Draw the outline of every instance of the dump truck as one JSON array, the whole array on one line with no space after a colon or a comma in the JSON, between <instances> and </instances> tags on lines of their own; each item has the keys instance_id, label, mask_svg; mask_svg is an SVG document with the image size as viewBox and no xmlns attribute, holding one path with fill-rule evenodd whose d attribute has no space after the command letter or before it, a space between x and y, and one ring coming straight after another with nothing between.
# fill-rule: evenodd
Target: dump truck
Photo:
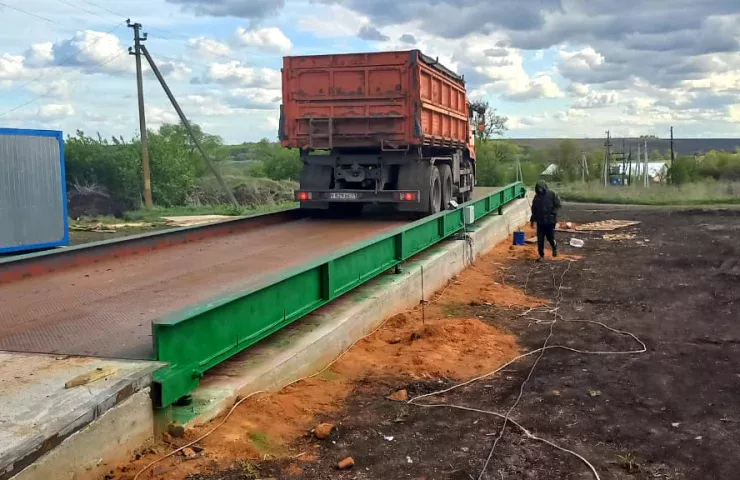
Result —
<instances>
[{"instance_id":1,"label":"dump truck","mask_svg":"<svg viewBox=\"0 0 740 480\"><path fill-rule=\"evenodd\" d=\"M464 78L417 50L404 51L283 57L282 98L278 135L284 148L300 149L302 165L296 199L303 209L343 211L347 213L359 213L366 204L394 204L398 210L431 214L471 199L475 182L474 114L466 95Z\"/></svg>"}]
</instances>

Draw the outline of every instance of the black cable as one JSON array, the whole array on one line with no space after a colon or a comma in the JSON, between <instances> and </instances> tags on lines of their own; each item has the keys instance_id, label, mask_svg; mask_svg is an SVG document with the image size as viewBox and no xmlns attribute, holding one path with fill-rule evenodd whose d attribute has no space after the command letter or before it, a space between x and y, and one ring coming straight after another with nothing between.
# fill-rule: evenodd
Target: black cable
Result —
<instances>
[{"instance_id":1,"label":"black cable","mask_svg":"<svg viewBox=\"0 0 740 480\"><path fill-rule=\"evenodd\" d=\"M122 21L103 34L99 35L98 38L89 45L85 46L82 50L83 51L95 45L104 38L109 35L114 31L122 26L124 22ZM16 91L25 87L33 83L41 81L43 75L36 76L37 77L11 89L10 91ZM62 64L69 60L80 52L78 52L68 55L57 62Z\"/></svg>"},{"instance_id":2,"label":"black cable","mask_svg":"<svg viewBox=\"0 0 740 480\"><path fill-rule=\"evenodd\" d=\"M13 6L0 2L0 6L8 8L37 18L57 25L64 26L64 25L48 18L20 8Z\"/></svg>"},{"instance_id":3,"label":"black cable","mask_svg":"<svg viewBox=\"0 0 740 480\"><path fill-rule=\"evenodd\" d=\"M18 106L4 112L0 114L0 118L8 114L16 111L42 98L48 97L51 94L48 92L43 94L39 95L24 103ZM127 52L129 47L127 46L118 51L104 62L100 64L101 67L106 65L122 55L122 54ZM77 82L72 82L72 86L79 82L75 81Z\"/></svg>"},{"instance_id":4,"label":"black cable","mask_svg":"<svg viewBox=\"0 0 740 480\"><path fill-rule=\"evenodd\" d=\"M110 18L105 17L97 13L74 4L66 0L56 0L59 2L69 6L74 9L82 11L107 21L110 21ZM125 16L119 15L115 15L118 17L124 17L125 19Z\"/></svg>"},{"instance_id":5,"label":"black cable","mask_svg":"<svg viewBox=\"0 0 740 480\"><path fill-rule=\"evenodd\" d=\"M113 11L103 6L93 2L86 0L81 0L85 3L89 5L94 6L107 12L118 17L126 17L126 16Z\"/></svg>"}]
</instances>

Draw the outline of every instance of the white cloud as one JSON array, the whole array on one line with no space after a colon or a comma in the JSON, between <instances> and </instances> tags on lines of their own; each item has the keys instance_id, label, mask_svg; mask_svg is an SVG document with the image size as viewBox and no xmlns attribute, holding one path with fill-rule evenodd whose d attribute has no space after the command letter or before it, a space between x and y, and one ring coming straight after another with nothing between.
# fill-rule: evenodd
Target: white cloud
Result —
<instances>
[{"instance_id":1,"label":"white cloud","mask_svg":"<svg viewBox=\"0 0 740 480\"><path fill-rule=\"evenodd\" d=\"M513 101L526 101L545 98L560 98L564 96L558 85L554 81L550 75L544 73L540 73L529 79L522 79L522 83L518 83L514 85L510 85L510 92L505 97Z\"/></svg>"},{"instance_id":2,"label":"white cloud","mask_svg":"<svg viewBox=\"0 0 740 480\"><path fill-rule=\"evenodd\" d=\"M685 88L700 90L709 90L715 92L727 92L740 93L740 71L736 70L719 73L713 73L704 78L684 80L680 85Z\"/></svg>"},{"instance_id":3,"label":"white cloud","mask_svg":"<svg viewBox=\"0 0 740 480\"><path fill-rule=\"evenodd\" d=\"M75 115L75 110L73 106L69 104L48 104L40 107L37 115L43 119L52 120L61 119L67 117L71 117Z\"/></svg>"},{"instance_id":4,"label":"white cloud","mask_svg":"<svg viewBox=\"0 0 740 480\"><path fill-rule=\"evenodd\" d=\"M276 109L281 100L281 89L253 88L238 88L230 90L229 103L232 106L247 109Z\"/></svg>"},{"instance_id":5,"label":"white cloud","mask_svg":"<svg viewBox=\"0 0 740 480\"><path fill-rule=\"evenodd\" d=\"M59 98L64 99L68 98L71 92L71 86L68 80L63 78L58 79L32 83L28 85L28 90L33 93L46 97Z\"/></svg>"},{"instance_id":6,"label":"white cloud","mask_svg":"<svg viewBox=\"0 0 740 480\"><path fill-rule=\"evenodd\" d=\"M180 81L188 78L193 71L183 62L168 60L156 62L158 67L163 76L169 79ZM148 65L146 70L149 70Z\"/></svg>"},{"instance_id":7,"label":"white cloud","mask_svg":"<svg viewBox=\"0 0 740 480\"><path fill-rule=\"evenodd\" d=\"M36 67L49 67L53 66L76 67L91 73L102 72L116 72L133 71L133 63L128 58L124 46L116 36L102 32L90 30L84 30L76 33L73 37L52 43L41 43L32 45L26 53L30 63Z\"/></svg>"},{"instance_id":8,"label":"white cloud","mask_svg":"<svg viewBox=\"0 0 740 480\"><path fill-rule=\"evenodd\" d=\"M581 96L588 94L590 90L588 85L580 83L575 82L570 85L568 89L570 93L574 95Z\"/></svg>"},{"instance_id":9,"label":"white cloud","mask_svg":"<svg viewBox=\"0 0 740 480\"><path fill-rule=\"evenodd\" d=\"M43 43L33 44L26 53L26 60L29 65L34 66L41 66L53 64L54 60L54 54L53 50L54 46L54 42L45 42Z\"/></svg>"},{"instance_id":10,"label":"white cloud","mask_svg":"<svg viewBox=\"0 0 740 480\"><path fill-rule=\"evenodd\" d=\"M195 54L201 57L207 58L228 56L230 54L231 50L227 44L214 39L203 36L188 39L188 45Z\"/></svg>"},{"instance_id":11,"label":"white cloud","mask_svg":"<svg viewBox=\"0 0 740 480\"><path fill-rule=\"evenodd\" d=\"M458 65L458 71L466 75L469 85L481 85L474 89L474 96L496 93L504 95L508 99L514 101L526 101L543 98L559 98L565 96L549 73L539 72L531 77L524 68L522 55L520 50L509 47L493 35L483 37L473 37L457 44L457 48L453 54L453 59Z\"/></svg>"},{"instance_id":12,"label":"white cloud","mask_svg":"<svg viewBox=\"0 0 740 480\"><path fill-rule=\"evenodd\" d=\"M252 47L264 52L275 53L286 53L291 51L293 47L291 40L278 28L274 27L256 28L249 30L239 27L235 33L238 44L242 46Z\"/></svg>"},{"instance_id":13,"label":"white cloud","mask_svg":"<svg viewBox=\"0 0 740 480\"><path fill-rule=\"evenodd\" d=\"M29 74L24 64L24 57L20 55L13 55L5 53L0 55L0 80L16 80L24 78Z\"/></svg>"},{"instance_id":14,"label":"white cloud","mask_svg":"<svg viewBox=\"0 0 740 480\"><path fill-rule=\"evenodd\" d=\"M180 121L177 115L171 107L167 108L168 107L163 108L155 106L147 106L146 110L147 124L147 130L150 128L157 128L161 125L167 123L172 124Z\"/></svg>"},{"instance_id":15,"label":"white cloud","mask_svg":"<svg viewBox=\"0 0 740 480\"><path fill-rule=\"evenodd\" d=\"M573 72L587 72L596 68L604 64L604 56L597 52L590 46L578 51L572 51L560 50L561 61L558 68L566 77Z\"/></svg>"},{"instance_id":16,"label":"white cloud","mask_svg":"<svg viewBox=\"0 0 740 480\"><path fill-rule=\"evenodd\" d=\"M732 122L736 123L740 123L740 104L734 104L729 106L728 111L728 119Z\"/></svg>"},{"instance_id":17,"label":"white cloud","mask_svg":"<svg viewBox=\"0 0 740 480\"><path fill-rule=\"evenodd\" d=\"M365 16L337 4L325 5L318 14L314 14L302 15L298 20L297 25L299 29L312 34L318 37L351 37L356 35L359 28L369 23L369 19ZM319 9L313 9L314 12Z\"/></svg>"},{"instance_id":18,"label":"white cloud","mask_svg":"<svg viewBox=\"0 0 740 480\"><path fill-rule=\"evenodd\" d=\"M236 110L223 103L217 95L198 94L200 95L189 95L183 98L183 103L187 109L197 116L204 116L209 117L214 116L231 115L237 112Z\"/></svg>"},{"instance_id":19,"label":"white cloud","mask_svg":"<svg viewBox=\"0 0 740 480\"><path fill-rule=\"evenodd\" d=\"M281 80L280 72L272 69L261 67L263 68L250 67L238 61L233 61L224 63L212 63L202 78L195 80L195 83L217 83L248 88L250 87L269 88L280 88Z\"/></svg>"},{"instance_id":20,"label":"white cloud","mask_svg":"<svg viewBox=\"0 0 740 480\"><path fill-rule=\"evenodd\" d=\"M599 108L617 104L619 96L616 92L606 91L602 92L596 91L589 91L584 95L582 95L574 99L573 104L573 108L580 109Z\"/></svg>"}]
</instances>

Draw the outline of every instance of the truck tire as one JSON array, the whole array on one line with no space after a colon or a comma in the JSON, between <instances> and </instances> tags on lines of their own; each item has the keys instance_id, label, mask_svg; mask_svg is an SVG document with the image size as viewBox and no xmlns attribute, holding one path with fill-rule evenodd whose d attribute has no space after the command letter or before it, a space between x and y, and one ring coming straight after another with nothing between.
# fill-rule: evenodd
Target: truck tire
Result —
<instances>
[{"instance_id":1,"label":"truck tire","mask_svg":"<svg viewBox=\"0 0 740 480\"><path fill-rule=\"evenodd\" d=\"M416 212L422 215L434 214L439 212L441 207L441 197L442 193L440 173L438 168L432 164L427 160L420 160L403 165L399 168L397 189L402 190L419 190L419 203L398 203L396 207L399 211L406 212Z\"/></svg>"},{"instance_id":2,"label":"truck tire","mask_svg":"<svg viewBox=\"0 0 740 480\"><path fill-rule=\"evenodd\" d=\"M333 168L329 166L304 164L301 170L299 180L300 188L306 190L326 190L330 188Z\"/></svg>"},{"instance_id":3,"label":"truck tire","mask_svg":"<svg viewBox=\"0 0 740 480\"><path fill-rule=\"evenodd\" d=\"M450 165L446 164L442 164L438 166L441 183L441 210L444 210L448 208L450 201L453 197L453 186L452 171Z\"/></svg>"},{"instance_id":4,"label":"truck tire","mask_svg":"<svg viewBox=\"0 0 740 480\"><path fill-rule=\"evenodd\" d=\"M441 211L442 199L442 184L440 176L440 169L433 165L430 170L430 174L428 186L429 190L428 197L429 201L427 213L432 214L438 213Z\"/></svg>"},{"instance_id":5,"label":"truck tire","mask_svg":"<svg viewBox=\"0 0 740 480\"><path fill-rule=\"evenodd\" d=\"M333 174L333 169L329 166L304 164L300 172L299 181L299 188L302 190L327 190L330 188ZM310 216L319 218L323 217L329 207L329 202L301 202L301 208Z\"/></svg>"},{"instance_id":6,"label":"truck tire","mask_svg":"<svg viewBox=\"0 0 740 480\"><path fill-rule=\"evenodd\" d=\"M469 201L473 198L473 194L475 182L475 178L474 174L471 173L468 178L469 178L470 186L470 190L466 191L461 194L461 201L464 203Z\"/></svg>"}]
</instances>

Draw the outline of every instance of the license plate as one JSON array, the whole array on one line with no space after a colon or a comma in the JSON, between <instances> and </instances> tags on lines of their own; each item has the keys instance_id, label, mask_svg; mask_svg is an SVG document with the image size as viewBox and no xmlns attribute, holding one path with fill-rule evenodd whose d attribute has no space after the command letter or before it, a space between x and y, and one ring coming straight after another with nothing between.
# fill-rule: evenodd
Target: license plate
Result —
<instances>
[{"instance_id":1,"label":"license plate","mask_svg":"<svg viewBox=\"0 0 740 480\"><path fill-rule=\"evenodd\" d=\"M337 192L330 192L329 195L329 199L332 200L355 200L359 197L357 193Z\"/></svg>"}]
</instances>

